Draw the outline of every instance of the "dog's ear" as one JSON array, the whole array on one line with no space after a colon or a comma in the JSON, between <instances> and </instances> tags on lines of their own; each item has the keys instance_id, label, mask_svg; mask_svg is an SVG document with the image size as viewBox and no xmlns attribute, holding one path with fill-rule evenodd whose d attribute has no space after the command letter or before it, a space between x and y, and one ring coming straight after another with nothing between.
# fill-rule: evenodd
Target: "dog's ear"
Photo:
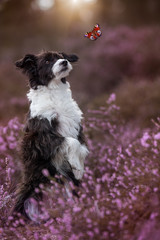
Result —
<instances>
[{"instance_id":1,"label":"dog's ear","mask_svg":"<svg viewBox=\"0 0 160 240\"><path fill-rule=\"evenodd\" d=\"M67 55L69 54L61 53L63 57L69 61L70 62L77 62L79 58L78 57L77 55L73 54Z\"/></svg>"},{"instance_id":2,"label":"dog's ear","mask_svg":"<svg viewBox=\"0 0 160 240\"><path fill-rule=\"evenodd\" d=\"M35 55L31 54L27 54L23 59L21 59L15 63L16 67L20 69L22 69L23 73L24 73L29 77L29 81L31 88L36 89L37 89L38 82L39 80L38 76L37 63L37 57Z\"/></svg>"},{"instance_id":3,"label":"dog's ear","mask_svg":"<svg viewBox=\"0 0 160 240\"><path fill-rule=\"evenodd\" d=\"M34 72L37 67L37 57L35 55L31 54L27 54L25 57L15 62L16 67L23 70L24 73L31 73L33 70Z\"/></svg>"}]
</instances>

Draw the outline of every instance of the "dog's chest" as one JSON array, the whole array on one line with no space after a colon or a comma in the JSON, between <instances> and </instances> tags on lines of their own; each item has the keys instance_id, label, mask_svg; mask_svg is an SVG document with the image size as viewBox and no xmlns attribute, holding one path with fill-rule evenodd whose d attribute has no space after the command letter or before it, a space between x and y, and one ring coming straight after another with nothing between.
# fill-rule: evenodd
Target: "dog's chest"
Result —
<instances>
[{"instance_id":1,"label":"dog's chest","mask_svg":"<svg viewBox=\"0 0 160 240\"><path fill-rule=\"evenodd\" d=\"M31 89L29 93L27 94L28 98L31 102L30 107L30 113L32 118L37 116L41 118L46 118L50 121L55 118L57 118L59 122L59 127L58 131L62 136L67 137L72 137L77 138L79 132L80 124L82 117L82 113L77 104L73 99L71 95L71 91L68 83L64 85L62 82L62 84L50 86L51 87L46 87L42 86L40 87L36 90Z\"/></svg>"}]
</instances>

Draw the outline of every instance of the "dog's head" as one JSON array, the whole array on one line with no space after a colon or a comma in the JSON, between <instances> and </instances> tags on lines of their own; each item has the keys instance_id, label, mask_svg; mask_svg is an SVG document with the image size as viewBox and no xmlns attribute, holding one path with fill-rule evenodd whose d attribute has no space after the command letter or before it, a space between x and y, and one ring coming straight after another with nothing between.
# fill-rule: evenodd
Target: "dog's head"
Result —
<instances>
[{"instance_id":1,"label":"dog's head","mask_svg":"<svg viewBox=\"0 0 160 240\"><path fill-rule=\"evenodd\" d=\"M36 89L40 85L48 86L49 82L53 80L61 81L65 82L64 78L68 76L70 71L72 70L72 66L71 64L72 62L76 62L78 61L78 57L74 54L68 55L64 53L50 52L45 52L38 55L28 54L22 59L21 59L15 63L16 67L22 69L24 73L28 75L31 88Z\"/></svg>"}]
</instances>

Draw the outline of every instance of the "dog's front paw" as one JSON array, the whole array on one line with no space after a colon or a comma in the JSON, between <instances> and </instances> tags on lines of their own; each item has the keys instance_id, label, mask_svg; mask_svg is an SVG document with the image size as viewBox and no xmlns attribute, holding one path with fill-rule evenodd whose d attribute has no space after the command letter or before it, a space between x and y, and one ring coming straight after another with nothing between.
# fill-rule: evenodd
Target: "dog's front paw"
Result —
<instances>
[{"instance_id":1,"label":"dog's front paw","mask_svg":"<svg viewBox=\"0 0 160 240\"><path fill-rule=\"evenodd\" d=\"M66 147L68 159L68 163L69 162L71 166L76 179L80 180L83 176L84 170L84 163L85 159L88 154L88 150L85 145L83 145L76 139L69 137L67 138L66 139Z\"/></svg>"}]
</instances>

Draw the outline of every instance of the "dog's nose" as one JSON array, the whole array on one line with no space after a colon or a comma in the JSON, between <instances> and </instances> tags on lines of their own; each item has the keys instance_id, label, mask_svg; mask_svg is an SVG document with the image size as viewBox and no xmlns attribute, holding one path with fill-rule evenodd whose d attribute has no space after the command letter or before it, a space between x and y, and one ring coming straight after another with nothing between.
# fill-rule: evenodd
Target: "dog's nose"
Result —
<instances>
[{"instance_id":1,"label":"dog's nose","mask_svg":"<svg viewBox=\"0 0 160 240\"><path fill-rule=\"evenodd\" d=\"M68 63L67 60L65 60L61 63L63 66L67 66Z\"/></svg>"}]
</instances>

